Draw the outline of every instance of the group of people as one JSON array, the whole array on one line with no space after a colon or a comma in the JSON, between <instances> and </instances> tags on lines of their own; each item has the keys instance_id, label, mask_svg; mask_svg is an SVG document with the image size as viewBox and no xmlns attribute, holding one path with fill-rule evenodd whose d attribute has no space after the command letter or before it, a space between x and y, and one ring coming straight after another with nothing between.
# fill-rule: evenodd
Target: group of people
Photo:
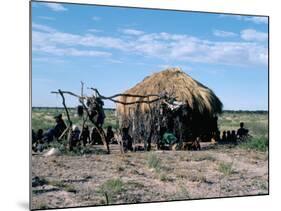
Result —
<instances>
[{"instance_id":1,"label":"group of people","mask_svg":"<svg viewBox=\"0 0 281 211\"><path fill-rule=\"evenodd\" d=\"M70 134L68 138L69 144L69 149L70 151L79 146L86 146L87 144L92 145L99 144L103 144L101 135L104 135L107 146L110 144L116 144L118 143L116 139L111 125L107 127L106 133L104 133L103 129L94 127L90 130L88 125L85 124L80 131L79 126L73 125L70 131ZM68 134L66 131L67 127L62 117L62 114L58 114L60 115L55 116L55 126L49 129L45 133L42 128L35 132L32 128L32 150L35 152L41 152L54 140L59 140L66 139ZM128 150L133 151L133 140L129 133L129 127L124 127L121 132L122 136L121 135L124 150L126 151Z\"/></svg>"},{"instance_id":2,"label":"group of people","mask_svg":"<svg viewBox=\"0 0 281 211\"><path fill-rule=\"evenodd\" d=\"M69 146L70 150L73 150L74 147L83 145L84 147L88 144L92 145L99 144L103 144L102 138L100 132L100 128L93 127L90 133L90 130L88 126L89 125L84 125L82 129L82 131L80 131L79 127L75 125L73 125L72 128L69 141L70 141ZM114 133L112 129L112 126L108 126L107 129L105 136L105 140L107 145L111 143L116 143L115 139L114 138Z\"/></svg>"},{"instance_id":3,"label":"group of people","mask_svg":"<svg viewBox=\"0 0 281 211\"><path fill-rule=\"evenodd\" d=\"M94 127L90 130L88 125L83 125L81 129L77 126L73 124L68 137L67 127L62 117L62 114L58 114L60 115L55 116L55 126L49 129L45 133L41 128L36 132L32 129L32 150L36 152L41 152L55 139L60 141L60 140L68 138L69 144L69 150L73 150L75 147L82 146L98 144L104 144L104 140L102 140L102 136L105 138L106 144L109 151L109 144L117 144L118 142L113 131L112 126L108 126L105 133L102 127L104 116L103 114L96 123L99 123L98 127ZM240 127L237 131L233 130L223 131L222 136L218 130L214 135L214 140L220 144L237 144L239 140L244 141L248 136L249 130L244 128L244 123L240 122ZM122 139L123 147L124 151L133 151L133 139L129 132L129 127L123 127L121 131L118 139ZM177 142L177 138L173 134L165 132L162 137L161 143L170 145Z\"/></svg>"},{"instance_id":4,"label":"group of people","mask_svg":"<svg viewBox=\"0 0 281 211\"><path fill-rule=\"evenodd\" d=\"M249 135L249 130L244 128L244 123L242 122L240 123L240 127L237 131L237 133L235 130L229 131L231 130L225 131L223 131L221 138L219 134L219 137L217 138L218 143L223 144L237 144L239 140L240 141L244 141Z\"/></svg>"},{"instance_id":5,"label":"group of people","mask_svg":"<svg viewBox=\"0 0 281 211\"><path fill-rule=\"evenodd\" d=\"M32 150L36 152L38 151L42 152L47 144L51 142L55 139L60 139L64 135L63 133L66 129L67 127L63 119L62 118L62 114L60 114L54 117L55 119L56 125L52 128L48 129L45 133L42 128L37 130L39 131L35 132L32 128Z\"/></svg>"}]
</instances>

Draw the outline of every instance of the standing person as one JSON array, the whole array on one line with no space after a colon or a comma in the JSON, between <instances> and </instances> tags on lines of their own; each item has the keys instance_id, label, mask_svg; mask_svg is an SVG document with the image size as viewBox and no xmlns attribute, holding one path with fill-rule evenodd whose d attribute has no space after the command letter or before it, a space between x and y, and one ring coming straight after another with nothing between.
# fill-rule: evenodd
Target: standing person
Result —
<instances>
[{"instance_id":1,"label":"standing person","mask_svg":"<svg viewBox=\"0 0 281 211\"><path fill-rule=\"evenodd\" d=\"M84 125L84 126L81 133L80 138L80 139L82 142L83 146L86 146L87 142L91 143L90 142L90 132L88 126L89 125Z\"/></svg>"},{"instance_id":2,"label":"standing person","mask_svg":"<svg viewBox=\"0 0 281 211\"><path fill-rule=\"evenodd\" d=\"M56 124L53 130L54 137L56 137L58 139L67 127L63 119L62 118L62 114L60 114L54 117L56 122Z\"/></svg>"}]
</instances>

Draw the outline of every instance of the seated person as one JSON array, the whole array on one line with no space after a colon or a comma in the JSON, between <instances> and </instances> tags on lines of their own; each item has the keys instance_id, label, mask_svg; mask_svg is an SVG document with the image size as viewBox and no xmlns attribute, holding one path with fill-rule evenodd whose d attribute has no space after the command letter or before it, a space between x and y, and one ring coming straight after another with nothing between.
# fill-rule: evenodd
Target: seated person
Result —
<instances>
[{"instance_id":1,"label":"seated person","mask_svg":"<svg viewBox=\"0 0 281 211\"><path fill-rule=\"evenodd\" d=\"M33 145L36 141L36 134L34 130L32 128L32 143Z\"/></svg>"},{"instance_id":2,"label":"seated person","mask_svg":"<svg viewBox=\"0 0 281 211\"><path fill-rule=\"evenodd\" d=\"M80 138L80 139L82 142L83 146L87 146L86 145L89 139L89 143L90 141L90 133L89 129L87 125L84 125L84 126L81 133Z\"/></svg>"},{"instance_id":3,"label":"seated person","mask_svg":"<svg viewBox=\"0 0 281 211\"><path fill-rule=\"evenodd\" d=\"M244 124L242 121L240 124L240 127L237 131L237 137L238 139L242 139L248 136L248 134L249 130L244 128Z\"/></svg>"},{"instance_id":4,"label":"seated person","mask_svg":"<svg viewBox=\"0 0 281 211\"><path fill-rule=\"evenodd\" d=\"M162 142L163 140L163 144L173 145L174 144L178 141L177 140L176 136L172 133L165 132L163 135Z\"/></svg>"},{"instance_id":5,"label":"seated person","mask_svg":"<svg viewBox=\"0 0 281 211\"><path fill-rule=\"evenodd\" d=\"M231 135L231 142L232 144L236 144L237 142L237 137L235 131L236 130L232 130Z\"/></svg>"},{"instance_id":6,"label":"seated person","mask_svg":"<svg viewBox=\"0 0 281 211\"><path fill-rule=\"evenodd\" d=\"M54 117L55 118L56 124L54 128L52 128L48 129L44 134L42 129L39 129L36 135L36 140L42 140L45 144L46 142L48 143L52 142L54 140L54 136L55 138L59 138L64 131L67 127L62 118L62 114L60 114Z\"/></svg>"},{"instance_id":7,"label":"seated person","mask_svg":"<svg viewBox=\"0 0 281 211\"><path fill-rule=\"evenodd\" d=\"M123 147L125 150L126 151L128 150L133 151L133 145L132 147L133 140L131 136L129 134L129 127L125 128L126 127L122 128L122 135Z\"/></svg>"},{"instance_id":8,"label":"seated person","mask_svg":"<svg viewBox=\"0 0 281 211\"><path fill-rule=\"evenodd\" d=\"M223 144L227 142L227 140L226 131L223 131L222 137L221 140L222 145Z\"/></svg>"},{"instance_id":9,"label":"seated person","mask_svg":"<svg viewBox=\"0 0 281 211\"><path fill-rule=\"evenodd\" d=\"M36 141L44 139L43 138L43 130L42 129L38 129L36 136Z\"/></svg>"},{"instance_id":10,"label":"seated person","mask_svg":"<svg viewBox=\"0 0 281 211\"><path fill-rule=\"evenodd\" d=\"M216 142L220 142L221 141L220 136L221 133L218 129L215 133L215 140Z\"/></svg>"},{"instance_id":11,"label":"seated person","mask_svg":"<svg viewBox=\"0 0 281 211\"><path fill-rule=\"evenodd\" d=\"M70 136L69 145L69 149L72 150L73 150L73 147L76 147L78 145L79 141L80 131L78 127L78 126L73 125L72 130Z\"/></svg>"},{"instance_id":12,"label":"seated person","mask_svg":"<svg viewBox=\"0 0 281 211\"><path fill-rule=\"evenodd\" d=\"M42 139L38 140L38 143L36 147L36 151L42 152L43 151L45 147L44 143Z\"/></svg>"},{"instance_id":13,"label":"seated person","mask_svg":"<svg viewBox=\"0 0 281 211\"><path fill-rule=\"evenodd\" d=\"M176 136L172 133L168 131L165 131L163 134L162 138L158 144L158 148L163 150L167 150L171 149L171 148L174 144L178 143L178 140Z\"/></svg>"},{"instance_id":14,"label":"seated person","mask_svg":"<svg viewBox=\"0 0 281 211\"><path fill-rule=\"evenodd\" d=\"M99 144L97 145L103 144L102 139L98 130L96 127L93 127L91 135L91 144Z\"/></svg>"},{"instance_id":15,"label":"seated person","mask_svg":"<svg viewBox=\"0 0 281 211\"><path fill-rule=\"evenodd\" d=\"M107 129L106 135L106 139L107 143L110 143L114 137L114 133L112 129L112 126L108 126Z\"/></svg>"},{"instance_id":16,"label":"seated person","mask_svg":"<svg viewBox=\"0 0 281 211\"><path fill-rule=\"evenodd\" d=\"M63 119L62 118L62 114L60 114L54 117L56 122L56 124L53 130L53 133L54 137L59 138L64 131L67 127Z\"/></svg>"},{"instance_id":17,"label":"seated person","mask_svg":"<svg viewBox=\"0 0 281 211\"><path fill-rule=\"evenodd\" d=\"M226 137L226 143L231 143L232 139L231 137L231 133L229 129L226 134L227 134Z\"/></svg>"},{"instance_id":18,"label":"seated person","mask_svg":"<svg viewBox=\"0 0 281 211\"><path fill-rule=\"evenodd\" d=\"M42 138L43 142L51 143L49 142L53 141L54 133L54 129L52 128L50 129L49 129L44 133Z\"/></svg>"}]
</instances>

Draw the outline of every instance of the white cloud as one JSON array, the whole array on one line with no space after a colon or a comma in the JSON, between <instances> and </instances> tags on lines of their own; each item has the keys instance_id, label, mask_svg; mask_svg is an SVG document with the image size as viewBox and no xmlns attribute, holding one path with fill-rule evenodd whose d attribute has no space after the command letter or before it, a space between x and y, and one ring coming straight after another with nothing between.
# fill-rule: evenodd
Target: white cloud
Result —
<instances>
[{"instance_id":1,"label":"white cloud","mask_svg":"<svg viewBox=\"0 0 281 211\"><path fill-rule=\"evenodd\" d=\"M108 59L107 61L111 63L120 64L125 63L121 60L117 59Z\"/></svg>"},{"instance_id":2,"label":"white cloud","mask_svg":"<svg viewBox=\"0 0 281 211\"><path fill-rule=\"evenodd\" d=\"M31 50L38 51L46 53L49 53L53 55L60 56L86 56L103 57L107 57L111 55L110 53L101 51L89 50L82 50L74 48L69 48L53 46L42 46L38 47L35 47Z\"/></svg>"},{"instance_id":3,"label":"white cloud","mask_svg":"<svg viewBox=\"0 0 281 211\"><path fill-rule=\"evenodd\" d=\"M268 37L268 34L263 32L259 32L253 29L246 29L241 31L241 38L247 41L257 41L261 42L263 41L267 41Z\"/></svg>"},{"instance_id":4,"label":"white cloud","mask_svg":"<svg viewBox=\"0 0 281 211\"><path fill-rule=\"evenodd\" d=\"M123 30L119 30L123 33L129 35L136 35L136 36L144 34L144 32L139 30L131 29L121 29Z\"/></svg>"},{"instance_id":5,"label":"white cloud","mask_svg":"<svg viewBox=\"0 0 281 211\"><path fill-rule=\"evenodd\" d=\"M101 18L97 16L93 16L92 19L93 21L97 21L101 20Z\"/></svg>"},{"instance_id":6,"label":"white cloud","mask_svg":"<svg viewBox=\"0 0 281 211\"><path fill-rule=\"evenodd\" d=\"M244 20L252 22L258 24L268 24L268 18L266 17L245 17Z\"/></svg>"},{"instance_id":7,"label":"white cloud","mask_svg":"<svg viewBox=\"0 0 281 211\"><path fill-rule=\"evenodd\" d=\"M67 62L65 60L49 57L35 57L31 59L33 60L31 61L37 62L56 63L63 63Z\"/></svg>"},{"instance_id":8,"label":"white cloud","mask_svg":"<svg viewBox=\"0 0 281 211\"><path fill-rule=\"evenodd\" d=\"M40 31L47 32L51 33L56 31L54 28L44 25L34 23L33 21L32 24L32 29L39 30Z\"/></svg>"},{"instance_id":9,"label":"white cloud","mask_svg":"<svg viewBox=\"0 0 281 211\"><path fill-rule=\"evenodd\" d=\"M53 11L58 12L65 11L69 10L61 4L57 3L44 3L42 4L49 8Z\"/></svg>"},{"instance_id":10,"label":"white cloud","mask_svg":"<svg viewBox=\"0 0 281 211\"><path fill-rule=\"evenodd\" d=\"M140 55L147 57L156 58L161 60L167 64L183 62L213 63L220 64L243 65L267 65L267 47L259 42L247 42L243 41L237 42L216 42L202 39L184 34L175 34L163 32L161 33L144 33L124 38L124 37L105 36L93 34L88 34L82 35L60 32L48 27L36 24L34 28L32 41L34 50L60 56L64 55L81 56L98 56L109 57L113 49L124 53ZM256 40L260 41L265 39L264 36L255 31L255 36L247 31L243 31L243 39L249 41Z\"/></svg>"},{"instance_id":11,"label":"white cloud","mask_svg":"<svg viewBox=\"0 0 281 211\"><path fill-rule=\"evenodd\" d=\"M102 30L94 29L88 29L89 32L96 33L102 32Z\"/></svg>"},{"instance_id":12,"label":"white cloud","mask_svg":"<svg viewBox=\"0 0 281 211\"><path fill-rule=\"evenodd\" d=\"M238 20L246 21L251 22L257 24L268 24L268 17L262 16L253 16L237 15L233 15L222 14L222 15L218 16L223 18L225 17L236 18Z\"/></svg>"},{"instance_id":13,"label":"white cloud","mask_svg":"<svg viewBox=\"0 0 281 211\"><path fill-rule=\"evenodd\" d=\"M83 43L83 37L79 35L74 35L72 34L59 32L52 28L47 26L34 23L31 24L33 29L32 34L32 50L38 52L42 52L47 53L58 56L86 56L103 57L107 57L111 56L111 53L104 51L97 50L93 49L89 49L83 50L77 48L79 44L87 46L88 45Z\"/></svg>"},{"instance_id":14,"label":"white cloud","mask_svg":"<svg viewBox=\"0 0 281 211\"><path fill-rule=\"evenodd\" d=\"M227 31L218 30L214 30L213 32L213 36L214 35L218 37L233 37L237 35L236 33Z\"/></svg>"},{"instance_id":15,"label":"white cloud","mask_svg":"<svg viewBox=\"0 0 281 211\"><path fill-rule=\"evenodd\" d=\"M43 16L39 16L40 19L52 21L56 19L53 17Z\"/></svg>"}]
</instances>

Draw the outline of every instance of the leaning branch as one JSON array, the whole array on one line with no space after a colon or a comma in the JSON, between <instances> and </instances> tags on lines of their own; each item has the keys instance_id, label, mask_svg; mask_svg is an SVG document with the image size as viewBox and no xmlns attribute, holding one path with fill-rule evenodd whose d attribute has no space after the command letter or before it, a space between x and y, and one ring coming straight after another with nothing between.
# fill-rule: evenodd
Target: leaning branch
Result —
<instances>
[{"instance_id":1,"label":"leaning branch","mask_svg":"<svg viewBox=\"0 0 281 211\"><path fill-rule=\"evenodd\" d=\"M165 96L161 96L156 94L140 95L128 94L118 94L108 97L101 95L98 90L94 88L89 88L94 91L95 91L100 98L106 100L110 100L116 103L119 103L125 105L130 105L140 103L145 103L149 104L155 102L164 98L165 98ZM119 96L130 97L148 98L149 97L157 97L156 99L150 100L139 100L130 102L126 102L114 99L115 98ZM80 102L87 97L84 96L80 96L72 92L68 91L61 91L61 93L66 94L72 95L73 96L79 98ZM59 94L59 92L54 91L50 92L54 94Z\"/></svg>"},{"instance_id":2,"label":"leaning branch","mask_svg":"<svg viewBox=\"0 0 281 211\"><path fill-rule=\"evenodd\" d=\"M72 121L70 119L69 113L65 103L65 98L63 93L59 88L58 93L61 95L62 99L62 103L65 109L67 116L70 126L72 125Z\"/></svg>"},{"instance_id":3,"label":"leaning branch","mask_svg":"<svg viewBox=\"0 0 281 211\"><path fill-rule=\"evenodd\" d=\"M81 98L83 98L84 100L85 97L80 96L72 92L68 91L64 91L58 90L60 91L53 91L50 93L54 94L58 94L62 93L63 94L67 94L71 95L80 99Z\"/></svg>"},{"instance_id":4,"label":"leaning branch","mask_svg":"<svg viewBox=\"0 0 281 211\"><path fill-rule=\"evenodd\" d=\"M155 94L143 95L125 94L118 94L108 97L106 97L100 94L98 90L94 88L89 88L92 90L96 92L97 94L101 99L110 100L116 103L119 103L124 105L128 105L140 103L145 103L149 104L157 101L162 99L163 97L160 96ZM112 99L117 97L119 96L130 97L148 98L149 97L157 97L156 99L150 100L140 100L129 102L125 102L118 100Z\"/></svg>"}]
</instances>

